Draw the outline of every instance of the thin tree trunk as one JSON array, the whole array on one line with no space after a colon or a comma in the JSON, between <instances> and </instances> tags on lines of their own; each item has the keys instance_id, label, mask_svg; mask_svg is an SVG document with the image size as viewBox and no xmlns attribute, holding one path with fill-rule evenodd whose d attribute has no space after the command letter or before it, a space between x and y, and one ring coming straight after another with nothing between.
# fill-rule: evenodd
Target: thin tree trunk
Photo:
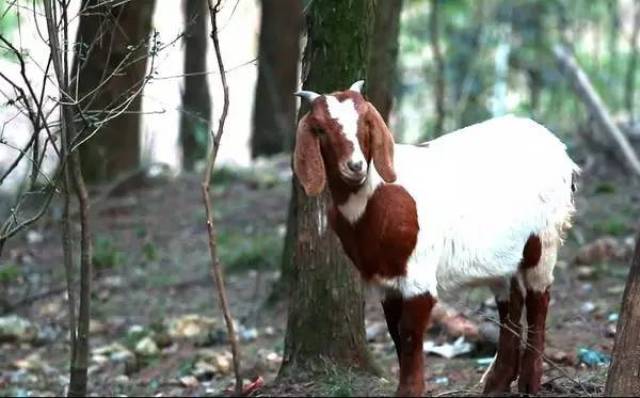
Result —
<instances>
[{"instance_id":1,"label":"thin tree trunk","mask_svg":"<svg viewBox=\"0 0 640 398\"><path fill-rule=\"evenodd\" d=\"M297 222L294 243L295 249L284 356L280 377L296 377L301 370L318 370L326 368L325 358L339 367L354 367L367 370L374 370L366 345L364 330L364 305L362 284L353 266L346 257L337 238L327 225L326 212L329 202L328 191L317 197L311 198L306 196L298 182L294 177ZM367 78L366 71L374 12L374 0L342 0L337 2L315 1L310 4L307 22L308 38L303 61L303 88L321 93L347 89L354 81Z\"/></svg>"},{"instance_id":2,"label":"thin tree trunk","mask_svg":"<svg viewBox=\"0 0 640 398\"><path fill-rule=\"evenodd\" d=\"M72 339L69 389L68 395L72 397L80 397L87 396L87 379L89 348L89 332L92 266L92 257L91 236L88 217L89 204L88 193L83 178L81 169L80 158L77 151L70 151L70 142L77 137L74 120L73 101L63 101L61 108L61 134L64 147L64 156L61 160L64 168L65 213L64 230L65 239L63 243L66 270L73 267L69 258L71 247L69 226L70 226L68 206L69 184L70 178L77 197L80 209L80 229L81 233L80 264L80 287L77 329L71 333ZM51 0L47 0L45 6L50 50L58 85L60 98L65 98L65 93L70 93L67 62L68 23L66 5L61 9L64 48L60 47L57 28L57 7ZM70 280L68 275L67 283L70 288L70 308L73 304L73 286L69 286ZM69 317L75 317L75 310L71 307ZM71 327L76 322L71 321Z\"/></svg>"},{"instance_id":3,"label":"thin tree trunk","mask_svg":"<svg viewBox=\"0 0 640 398\"><path fill-rule=\"evenodd\" d=\"M561 46L555 46L554 53L557 61L561 69L566 75L571 82L575 92L588 109L590 113L597 121L605 132L614 140L624 156L627 162L627 164L636 176L640 176L640 162L633 148L629 143L627 139L612 120L606 107L600 97L591 84L587 76L578 65L567 49Z\"/></svg>"},{"instance_id":4,"label":"thin tree trunk","mask_svg":"<svg viewBox=\"0 0 640 398\"><path fill-rule=\"evenodd\" d=\"M113 116L126 109L101 127L101 131L85 143L80 150L83 169L89 182L94 182L111 179L124 172L139 167L140 159L140 133L141 89L145 82L145 76L149 51L148 41L155 4L155 0L139 0L113 3L101 0L83 0L75 50L77 55L73 71L79 71L79 78L75 83L72 91L78 93L79 104L91 121Z\"/></svg>"},{"instance_id":5,"label":"thin tree trunk","mask_svg":"<svg viewBox=\"0 0 640 398\"><path fill-rule=\"evenodd\" d=\"M434 101L436 108L436 120L434 126L433 136L436 137L443 133L443 129L445 114L445 72L444 63L439 41L439 29L440 0L431 0L430 21L430 40L436 69L434 78L435 80Z\"/></svg>"},{"instance_id":6,"label":"thin tree trunk","mask_svg":"<svg viewBox=\"0 0 640 398\"><path fill-rule=\"evenodd\" d=\"M369 61L366 95L373 104L387 123L393 104L393 93L397 80L396 78L400 16L403 4L402 0L395 0L391 1L377 1L375 5L375 21L372 42L376 44L371 46L371 53Z\"/></svg>"},{"instance_id":7,"label":"thin tree trunk","mask_svg":"<svg viewBox=\"0 0 640 398\"><path fill-rule=\"evenodd\" d=\"M224 128L229 106L229 91L226 79L226 74L221 53L218 35L217 16L220 9L221 0L217 0L214 7L213 0L207 0L211 25L211 34L221 82L223 89L223 106L215 136L211 130L209 135L206 167L203 176L201 187L205 209L212 274L217 289L219 304L223 313L232 353L234 373L236 381L234 391L236 396L244 395L242 377L240 373L240 353L238 347L238 342L232 317L228 304L222 268L217 253L217 245L216 230L213 218L213 206L209 192L211 178Z\"/></svg>"},{"instance_id":8,"label":"thin tree trunk","mask_svg":"<svg viewBox=\"0 0 640 398\"><path fill-rule=\"evenodd\" d=\"M184 88L182 94L182 110L180 118L180 130L179 134L182 148L182 160L183 168L190 171L194 169L195 161L206 158L208 130L210 125L211 103L207 75L207 18L208 8L206 0L183 0L183 5L185 32L184 39L185 46L184 59Z\"/></svg>"},{"instance_id":9,"label":"thin tree trunk","mask_svg":"<svg viewBox=\"0 0 640 398\"><path fill-rule=\"evenodd\" d=\"M298 81L298 67L300 48L300 33L303 21L302 0L261 0L262 12L259 44L258 79L256 87L251 140L251 149L252 157L273 155L291 149L295 131L296 109L296 100L292 94L296 89Z\"/></svg>"},{"instance_id":10,"label":"thin tree trunk","mask_svg":"<svg viewBox=\"0 0 640 398\"><path fill-rule=\"evenodd\" d=\"M625 105L630 117L631 121L635 121L635 111L634 107L635 99L635 86L638 52L638 37L640 33L640 1L636 0L634 3L635 11L632 34L629 45L630 47L630 55L625 80Z\"/></svg>"},{"instance_id":11,"label":"thin tree trunk","mask_svg":"<svg viewBox=\"0 0 640 398\"><path fill-rule=\"evenodd\" d=\"M631 265L622 301L622 308L618 322L612 360L609 370L605 390L605 396L640 396L640 336L638 332L640 328L640 233L637 238L634 258Z\"/></svg>"}]
</instances>

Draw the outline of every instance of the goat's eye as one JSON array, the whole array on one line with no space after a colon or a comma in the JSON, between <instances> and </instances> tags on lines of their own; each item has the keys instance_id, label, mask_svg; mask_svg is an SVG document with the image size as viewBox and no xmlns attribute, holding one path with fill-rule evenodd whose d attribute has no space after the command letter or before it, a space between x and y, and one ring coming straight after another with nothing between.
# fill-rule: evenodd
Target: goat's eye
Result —
<instances>
[{"instance_id":1,"label":"goat's eye","mask_svg":"<svg viewBox=\"0 0 640 398\"><path fill-rule=\"evenodd\" d=\"M320 128L314 128L314 133L318 135L323 135L325 133L324 129Z\"/></svg>"}]
</instances>

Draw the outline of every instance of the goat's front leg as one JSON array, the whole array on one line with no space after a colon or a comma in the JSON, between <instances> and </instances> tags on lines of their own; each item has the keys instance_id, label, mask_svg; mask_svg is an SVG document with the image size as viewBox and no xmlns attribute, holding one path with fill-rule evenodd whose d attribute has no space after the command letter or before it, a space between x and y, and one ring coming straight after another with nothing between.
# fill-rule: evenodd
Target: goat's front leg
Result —
<instances>
[{"instance_id":1,"label":"goat's front leg","mask_svg":"<svg viewBox=\"0 0 640 398\"><path fill-rule=\"evenodd\" d=\"M517 280L515 278L510 281L509 295L505 297L496 296L496 300L500 321L500 330L497 355L485 379L484 394L490 394L505 393L510 392L511 383L517 378L519 369L521 337L521 324L520 320L522 312L523 302L523 297Z\"/></svg>"},{"instance_id":2,"label":"goat's front leg","mask_svg":"<svg viewBox=\"0 0 640 398\"><path fill-rule=\"evenodd\" d=\"M540 390L543 371L543 358L545 338L545 325L550 297L548 289L543 292L539 292L527 289L526 300L527 323L528 327L526 348L522 358L522 366L519 378L519 391L528 394L537 394Z\"/></svg>"},{"instance_id":3,"label":"goat's front leg","mask_svg":"<svg viewBox=\"0 0 640 398\"><path fill-rule=\"evenodd\" d=\"M399 346L400 378L397 392L397 396L421 396L424 391L425 383L424 384L423 336L433 307L435 303L435 299L429 294L425 294L402 300L402 305L398 336L399 342Z\"/></svg>"}]
</instances>

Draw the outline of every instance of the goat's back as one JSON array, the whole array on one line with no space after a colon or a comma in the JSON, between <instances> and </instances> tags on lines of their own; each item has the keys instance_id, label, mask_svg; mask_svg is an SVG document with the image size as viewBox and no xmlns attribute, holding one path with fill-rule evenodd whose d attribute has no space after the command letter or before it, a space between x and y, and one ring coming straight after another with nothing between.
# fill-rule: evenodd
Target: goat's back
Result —
<instances>
[{"instance_id":1,"label":"goat's back","mask_svg":"<svg viewBox=\"0 0 640 398\"><path fill-rule=\"evenodd\" d=\"M573 211L572 178L579 169L566 153L565 145L544 127L528 119L506 116L468 127L446 135L421 146L407 145L395 145L395 166L398 177L397 183L404 187L416 200L420 229L416 249L411 260L417 268L414 272L437 271L437 289L443 290L493 279L507 277L514 274L522 257L522 250L531 234L559 240L563 229L568 225Z\"/></svg>"}]
</instances>

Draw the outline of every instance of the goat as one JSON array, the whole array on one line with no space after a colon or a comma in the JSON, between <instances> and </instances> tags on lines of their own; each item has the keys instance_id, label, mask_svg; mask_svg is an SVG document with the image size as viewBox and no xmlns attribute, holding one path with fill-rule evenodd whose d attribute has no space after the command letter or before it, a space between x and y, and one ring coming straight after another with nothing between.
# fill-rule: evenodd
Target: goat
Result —
<instances>
[{"instance_id":1,"label":"goat","mask_svg":"<svg viewBox=\"0 0 640 398\"><path fill-rule=\"evenodd\" d=\"M358 81L347 90L325 95L300 90L296 95L308 100L311 108L299 121L293 163L294 172L308 196L319 195L327 184L333 201L326 215L343 248L365 281L380 287L384 294L382 305L389 332L395 345L400 367L397 396L420 396L424 390L422 341L425 328L436 300L469 286L488 286L495 295L501 325L497 354L485 377L484 393L491 394L509 392L511 383L517 378L520 392L535 393L540 389L543 366L545 324L557 251L573 214L574 178L580 170L566 153L565 145L548 130L530 119L504 116L473 125L419 145L398 145L377 110L360 93L364 81ZM526 307L527 335L526 349L521 353L521 315Z\"/></svg>"}]
</instances>

